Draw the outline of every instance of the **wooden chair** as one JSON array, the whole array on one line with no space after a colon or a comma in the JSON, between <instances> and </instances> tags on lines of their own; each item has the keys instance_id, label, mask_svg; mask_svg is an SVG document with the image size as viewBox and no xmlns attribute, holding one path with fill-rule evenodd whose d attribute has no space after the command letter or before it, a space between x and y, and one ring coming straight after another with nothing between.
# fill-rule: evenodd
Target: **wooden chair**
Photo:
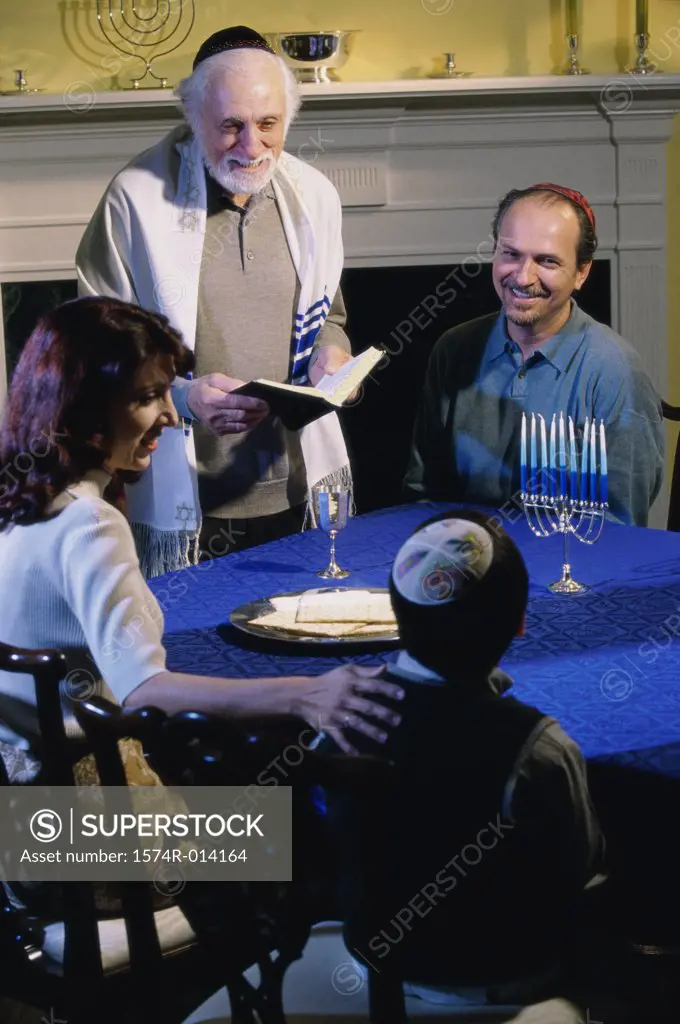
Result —
<instances>
[{"instance_id":1,"label":"wooden chair","mask_svg":"<svg viewBox=\"0 0 680 1024\"><path fill-rule=\"evenodd\" d=\"M680 532L680 434L676 446L670 492L669 509L667 527L668 531ZM680 407L676 407L662 401L663 418L673 422L680 422Z\"/></svg>"},{"instance_id":2,"label":"wooden chair","mask_svg":"<svg viewBox=\"0 0 680 1024\"><path fill-rule=\"evenodd\" d=\"M154 913L151 886L141 882L120 883L121 919L101 921L97 913L93 882L59 883L62 920L47 923L29 917L0 886L0 947L1 951L0 996L44 1010L49 1019L65 1019L71 1024L90 1024L94 1021L140 1024L159 1019L166 1024L179 1024L214 992L227 985L232 1005L232 1020L241 1024L253 1023L256 1005L242 973L253 963L242 956L243 936L252 923L243 917L230 922L224 947L218 950L199 943L184 914L175 906ZM87 748L86 743L70 740L65 733L59 686L67 671L64 655L52 650L28 651L0 644L0 670L33 675L41 741L37 753L42 766L36 784L73 786L73 766ZM87 731L93 745L98 771L103 785L126 785L125 775L115 739L100 725ZM140 734L152 736L164 716L147 710L125 720L125 735L138 720ZM275 1005L270 1013L262 998L256 1006L263 1024L279 1024L284 1018ZM104 716L106 722L119 722L120 709L113 709ZM3 764L0 785L9 783Z\"/></svg>"},{"instance_id":3,"label":"wooden chair","mask_svg":"<svg viewBox=\"0 0 680 1024\"><path fill-rule=\"evenodd\" d=\"M188 710L169 716L154 707L128 712L100 698L92 697L80 703L76 714L92 746L97 751L103 785L120 785L117 739L132 736L140 740L153 766L170 785L255 785L287 749L300 749L300 736L310 730L297 718L255 716L232 723L224 719ZM308 880L299 865L314 858L315 836L309 824L311 789L320 787L352 796L369 788L389 771L389 766L378 758L318 755L304 747L304 757L289 764L283 784L293 788L294 855L299 880L278 885L274 913L280 925L275 948L261 948L257 962L261 984L256 989L237 971L227 981L233 1020L251 1021L250 1013L256 1011L262 1024L285 1024L283 986L286 969L302 955L316 917L309 916L309 899L305 897ZM251 912L265 916L272 910L272 883L248 883Z\"/></svg>"}]
</instances>

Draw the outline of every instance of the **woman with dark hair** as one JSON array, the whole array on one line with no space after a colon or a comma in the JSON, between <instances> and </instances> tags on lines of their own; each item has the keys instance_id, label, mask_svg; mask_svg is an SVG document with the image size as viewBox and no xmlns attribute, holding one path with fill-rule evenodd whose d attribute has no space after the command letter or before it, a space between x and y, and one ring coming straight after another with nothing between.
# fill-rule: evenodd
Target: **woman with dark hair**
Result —
<instances>
[{"instance_id":1,"label":"woman with dark hair","mask_svg":"<svg viewBox=\"0 0 680 1024\"><path fill-rule=\"evenodd\" d=\"M354 751L341 730L349 726L381 741L385 724L398 718L367 698L370 693L399 696L398 687L376 678L376 670L347 665L320 676L235 680L172 672L166 668L161 608L142 577L132 535L125 517L106 497L147 470L162 430L182 430L169 392L172 379L191 370L194 358L165 318L112 298L83 298L63 304L41 321L25 345L13 378L0 434L0 463L5 480L0 488L0 641L24 648L58 648L69 660L63 703L68 731L78 730L69 708L68 682L88 680L99 694L129 706L155 705L170 713L188 708L230 717L257 714L293 714L332 734L347 752ZM0 742L30 750L38 731L32 680L0 672Z\"/></svg>"}]
</instances>

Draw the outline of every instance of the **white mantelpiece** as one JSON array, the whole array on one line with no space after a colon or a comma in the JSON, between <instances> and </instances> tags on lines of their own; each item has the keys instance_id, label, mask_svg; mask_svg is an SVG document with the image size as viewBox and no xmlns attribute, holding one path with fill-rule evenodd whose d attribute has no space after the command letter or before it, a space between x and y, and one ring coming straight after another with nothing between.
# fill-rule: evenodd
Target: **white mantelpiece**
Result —
<instances>
[{"instance_id":1,"label":"white mantelpiece","mask_svg":"<svg viewBox=\"0 0 680 1024\"><path fill-rule=\"evenodd\" d=\"M487 252L490 222L498 200L507 190L547 179L569 185L588 195L598 217L599 257L611 260L613 326L638 348L659 391L667 394L666 148L680 104L680 75L661 74L643 81L623 73L610 76L395 81L302 86L304 105L286 146L328 174L338 187L345 207L344 232L347 266L364 266L457 263ZM179 118L172 94L164 90L96 94L86 82L76 83L62 96L38 94L0 97L0 282L72 277L75 250L85 226L109 179L132 157L158 140Z\"/></svg>"}]
</instances>

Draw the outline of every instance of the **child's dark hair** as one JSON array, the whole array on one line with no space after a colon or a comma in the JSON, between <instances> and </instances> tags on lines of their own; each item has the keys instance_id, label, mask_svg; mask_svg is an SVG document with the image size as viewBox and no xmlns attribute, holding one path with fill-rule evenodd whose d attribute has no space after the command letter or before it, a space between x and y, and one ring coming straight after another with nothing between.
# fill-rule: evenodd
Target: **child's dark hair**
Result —
<instances>
[{"instance_id":1,"label":"child's dark hair","mask_svg":"<svg viewBox=\"0 0 680 1024\"><path fill-rule=\"evenodd\" d=\"M433 600L420 605L409 600L400 593L390 572L390 593L403 648L421 664L443 676L464 680L485 677L496 667L522 625L528 601L529 580L524 560L516 545L494 519L476 511L453 509L430 519L417 528L416 534L426 526L443 520L456 519L470 522L485 528L493 541L492 563L480 580L470 576L458 592L458 600Z\"/></svg>"}]
</instances>

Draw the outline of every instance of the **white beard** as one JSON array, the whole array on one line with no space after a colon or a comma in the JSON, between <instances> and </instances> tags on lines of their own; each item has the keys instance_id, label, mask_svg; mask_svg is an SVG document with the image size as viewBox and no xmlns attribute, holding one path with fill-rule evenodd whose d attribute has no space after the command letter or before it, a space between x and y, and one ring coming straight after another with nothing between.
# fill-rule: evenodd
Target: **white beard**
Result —
<instances>
[{"instance_id":1,"label":"white beard","mask_svg":"<svg viewBox=\"0 0 680 1024\"><path fill-rule=\"evenodd\" d=\"M271 153L266 153L250 166L260 166L261 170L253 171L247 171L229 167L234 158L227 154L223 156L217 165L213 164L204 153L203 156L204 162L210 174L224 190L233 195L253 195L263 190L271 179L276 169L277 162Z\"/></svg>"}]
</instances>

